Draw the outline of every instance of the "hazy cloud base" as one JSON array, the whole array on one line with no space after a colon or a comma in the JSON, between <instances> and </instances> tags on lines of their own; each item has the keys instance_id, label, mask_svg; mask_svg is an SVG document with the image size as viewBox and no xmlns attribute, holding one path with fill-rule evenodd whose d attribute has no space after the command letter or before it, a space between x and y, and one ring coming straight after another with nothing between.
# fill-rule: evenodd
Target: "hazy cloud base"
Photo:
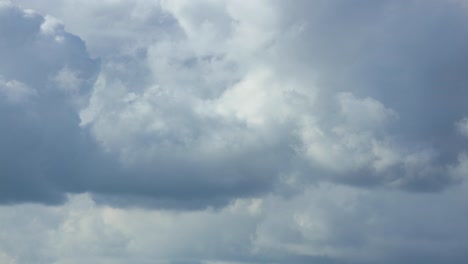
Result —
<instances>
[{"instance_id":1,"label":"hazy cloud base","mask_svg":"<svg viewBox=\"0 0 468 264\"><path fill-rule=\"evenodd\" d=\"M0 235L0 261L8 263L154 263L254 263L464 263L467 259L466 179L468 172L467 104L468 6L464 1L235 1L43 1L0 1L0 119L3 133L0 138L0 185L1 221L6 228ZM26 241L28 228L38 235ZM25 201L56 206L22 205ZM46 242L32 251L36 240ZM37 212L37 218L31 222L28 216ZM26 229L17 232L19 220Z\"/></svg>"}]
</instances>

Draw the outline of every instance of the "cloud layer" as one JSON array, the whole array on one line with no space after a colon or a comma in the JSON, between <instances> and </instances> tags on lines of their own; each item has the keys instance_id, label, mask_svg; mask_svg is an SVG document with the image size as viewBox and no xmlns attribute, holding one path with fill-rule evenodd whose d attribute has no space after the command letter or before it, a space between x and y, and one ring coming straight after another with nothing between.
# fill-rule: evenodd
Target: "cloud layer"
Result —
<instances>
[{"instance_id":1,"label":"cloud layer","mask_svg":"<svg viewBox=\"0 0 468 264\"><path fill-rule=\"evenodd\" d=\"M223 209L184 212L126 209L98 206L89 195L73 195L65 206L49 207L38 205L22 205L0 208L0 221L3 227L0 236L0 260L4 263L105 263L302 263L441 263L446 262L463 264L466 259L467 217L466 213L467 184L443 194L427 194L422 196L406 193L386 191L376 192L342 186L324 184L310 189L290 199L273 195L252 199L238 199Z\"/></svg>"},{"instance_id":2,"label":"cloud layer","mask_svg":"<svg viewBox=\"0 0 468 264\"><path fill-rule=\"evenodd\" d=\"M0 1L0 118L3 133L0 137L0 222L8 225L0 240L24 240L24 233L15 234L16 222L37 211L37 221L23 223L46 244L25 255L34 241L22 247L0 243L0 263L85 263L84 255L99 263L146 263L154 259L169 263L373 263L463 263L466 259L465 195L468 170L468 88L467 61L468 51L468 7L464 1L320 1L196 1L44 1ZM454 223L447 227L442 216L450 216ZM56 206L31 205L27 202Z\"/></svg>"}]
</instances>

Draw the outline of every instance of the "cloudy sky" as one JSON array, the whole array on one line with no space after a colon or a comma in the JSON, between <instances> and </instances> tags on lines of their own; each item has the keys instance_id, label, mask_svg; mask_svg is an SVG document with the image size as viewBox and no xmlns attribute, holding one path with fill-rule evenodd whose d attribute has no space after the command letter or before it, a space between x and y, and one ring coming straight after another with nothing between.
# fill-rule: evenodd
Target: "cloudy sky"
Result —
<instances>
[{"instance_id":1,"label":"cloudy sky","mask_svg":"<svg viewBox=\"0 0 468 264\"><path fill-rule=\"evenodd\" d=\"M468 264L468 1L464 0L169 0L0 0L0 263L11 264L131 264L159 263L164 264L410 264Z\"/></svg>"}]
</instances>

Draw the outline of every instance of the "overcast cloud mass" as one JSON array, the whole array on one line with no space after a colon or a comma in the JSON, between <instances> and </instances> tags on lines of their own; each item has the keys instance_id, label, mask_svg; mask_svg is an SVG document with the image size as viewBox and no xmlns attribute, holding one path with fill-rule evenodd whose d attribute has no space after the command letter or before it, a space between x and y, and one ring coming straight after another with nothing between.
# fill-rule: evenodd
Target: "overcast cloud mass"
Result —
<instances>
[{"instance_id":1,"label":"overcast cloud mass","mask_svg":"<svg viewBox=\"0 0 468 264\"><path fill-rule=\"evenodd\" d=\"M0 263L13 264L157 263L173 264L344 263L407 264L468 263L468 2L464 0L293 0L109 0L101 1L81 0L0 0L0 237Z\"/></svg>"}]
</instances>

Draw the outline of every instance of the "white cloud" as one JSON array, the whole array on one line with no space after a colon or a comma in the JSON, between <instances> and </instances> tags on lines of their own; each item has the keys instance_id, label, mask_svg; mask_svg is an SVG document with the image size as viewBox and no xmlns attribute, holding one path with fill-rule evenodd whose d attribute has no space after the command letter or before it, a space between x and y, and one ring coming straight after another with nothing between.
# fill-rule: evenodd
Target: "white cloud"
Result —
<instances>
[{"instance_id":1,"label":"white cloud","mask_svg":"<svg viewBox=\"0 0 468 264\"><path fill-rule=\"evenodd\" d=\"M394 110L386 108L382 103L374 99L370 98L358 99L353 94L349 93L340 93L338 96L339 105L340 109L340 114L344 117L346 121L349 125L357 127L359 129L371 129L371 130L379 128L390 120L397 117L397 114Z\"/></svg>"},{"instance_id":2,"label":"white cloud","mask_svg":"<svg viewBox=\"0 0 468 264\"><path fill-rule=\"evenodd\" d=\"M20 103L23 101L28 100L29 97L37 96L37 95L36 91L30 88L24 84L18 81L14 80L7 81L3 80L2 76L0 76L0 93L11 103Z\"/></svg>"}]
</instances>

